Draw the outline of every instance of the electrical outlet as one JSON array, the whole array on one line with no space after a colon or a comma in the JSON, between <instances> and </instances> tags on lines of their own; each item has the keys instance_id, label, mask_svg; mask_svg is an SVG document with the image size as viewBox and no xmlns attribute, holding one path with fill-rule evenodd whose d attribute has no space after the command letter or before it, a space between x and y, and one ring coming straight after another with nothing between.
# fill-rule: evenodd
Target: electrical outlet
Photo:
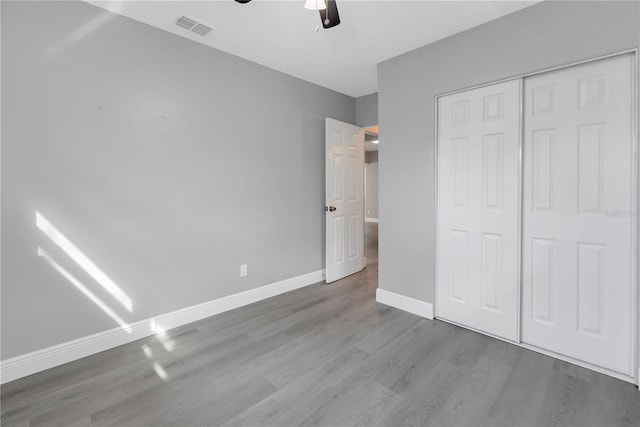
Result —
<instances>
[{"instance_id":1,"label":"electrical outlet","mask_svg":"<svg viewBox=\"0 0 640 427\"><path fill-rule=\"evenodd\" d=\"M247 276L247 264L242 264L240 267L240 277L244 277Z\"/></svg>"}]
</instances>

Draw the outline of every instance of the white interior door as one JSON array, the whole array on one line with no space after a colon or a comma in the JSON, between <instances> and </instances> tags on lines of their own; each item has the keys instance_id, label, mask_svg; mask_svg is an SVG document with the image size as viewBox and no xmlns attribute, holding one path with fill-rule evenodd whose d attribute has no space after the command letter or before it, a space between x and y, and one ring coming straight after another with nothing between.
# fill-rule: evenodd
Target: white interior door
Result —
<instances>
[{"instance_id":1,"label":"white interior door","mask_svg":"<svg viewBox=\"0 0 640 427\"><path fill-rule=\"evenodd\" d=\"M329 283L364 269L364 130L353 125L327 118L326 125L326 282Z\"/></svg>"},{"instance_id":2,"label":"white interior door","mask_svg":"<svg viewBox=\"0 0 640 427\"><path fill-rule=\"evenodd\" d=\"M524 196L523 211L523 297L522 340L532 345L630 375L632 362L633 264L634 172L633 123L633 56L626 55L536 76L525 80Z\"/></svg>"},{"instance_id":3,"label":"white interior door","mask_svg":"<svg viewBox=\"0 0 640 427\"><path fill-rule=\"evenodd\" d=\"M519 206L520 108L521 80L514 80L439 98L438 123L439 134L438 143L437 281L437 316L444 319L514 341L518 341L519 277Z\"/></svg>"}]
</instances>

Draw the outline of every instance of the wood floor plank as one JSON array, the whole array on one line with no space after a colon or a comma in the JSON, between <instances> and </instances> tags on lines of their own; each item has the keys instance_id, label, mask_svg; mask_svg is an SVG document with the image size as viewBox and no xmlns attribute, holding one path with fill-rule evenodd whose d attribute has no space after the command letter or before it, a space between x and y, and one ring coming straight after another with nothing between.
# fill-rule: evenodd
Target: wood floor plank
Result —
<instances>
[{"instance_id":1,"label":"wood floor plank","mask_svg":"<svg viewBox=\"0 0 640 427\"><path fill-rule=\"evenodd\" d=\"M311 367L308 373L297 379L295 383L288 384L277 392L231 419L224 425L235 426L242 426L251 425L255 426L284 425L283 420L292 419L299 422L298 410L304 415L309 407L313 407L317 396L329 388L342 381L344 377L363 363L370 355L363 351L352 346L348 346L325 363L319 366Z\"/></svg>"},{"instance_id":2,"label":"wood floor plank","mask_svg":"<svg viewBox=\"0 0 640 427\"><path fill-rule=\"evenodd\" d=\"M390 343L390 337L395 338L413 327L421 321L422 319L416 316L412 316L402 315L404 316L399 316L392 320L371 331L367 336L358 341L355 345L360 348L370 353L374 353Z\"/></svg>"},{"instance_id":3,"label":"wood floor plank","mask_svg":"<svg viewBox=\"0 0 640 427\"><path fill-rule=\"evenodd\" d=\"M640 393L636 387L631 384L621 382L605 375L593 372L588 383L582 377L584 390L581 394L582 399L576 401L571 415L567 417L566 424L578 426L640 426L640 410L639 397Z\"/></svg>"},{"instance_id":4,"label":"wood floor plank","mask_svg":"<svg viewBox=\"0 0 640 427\"><path fill-rule=\"evenodd\" d=\"M518 423L535 425L537 419L539 424L542 418L541 414L545 413L549 409L542 406L550 379L553 374L553 359L528 350L519 349L518 357L510 374L495 401L489 413L506 424Z\"/></svg>"},{"instance_id":5,"label":"wood floor plank","mask_svg":"<svg viewBox=\"0 0 640 427\"><path fill-rule=\"evenodd\" d=\"M280 388L296 380L307 372L310 366L316 366L324 363L334 355L339 353L341 349L353 344L355 337L366 334L379 325L392 320L398 312L385 309L381 309L374 304L365 311L359 310L351 315L350 320L357 316L358 321L354 323L340 324L340 319L336 319L339 326L328 326L322 334L295 358L287 358L288 362L271 368L266 376L270 382Z\"/></svg>"},{"instance_id":6,"label":"wood floor plank","mask_svg":"<svg viewBox=\"0 0 640 427\"><path fill-rule=\"evenodd\" d=\"M479 358L478 362L471 367L460 384L456 387L439 409L435 416L430 419L431 424L441 426L472 425L495 425L495 420L488 414L497 397L498 391L502 388L512 369L515 358L514 352L509 348L510 344L497 341L491 343Z\"/></svg>"},{"instance_id":7,"label":"wood floor plank","mask_svg":"<svg viewBox=\"0 0 640 427\"><path fill-rule=\"evenodd\" d=\"M482 336L467 335L465 339L461 339L458 344L448 349L449 355L438 360L426 359L423 364L429 366L429 369L416 369L414 376L403 391L404 401L391 412L388 419L383 420L383 423L393 425L421 425L430 424L432 420L447 403L457 388L464 384L466 376L471 368L478 363L479 358L484 352L488 346L488 342ZM467 331L463 331L461 336L465 336ZM450 346L449 341L445 345Z\"/></svg>"},{"instance_id":8,"label":"wood floor plank","mask_svg":"<svg viewBox=\"0 0 640 427\"><path fill-rule=\"evenodd\" d=\"M350 426L362 422L363 416L374 412L376 408L387 406L402 397L385 387L375 382L365 380L346 384L342 387L329 394L329 398L322 403L309 409L310 414L307 418L300 421L299 425L304 426L326 425L343 426Z\"/></svg>"},{"instance_id":9,"label":"wood floor plank","mask_svg":"<svg viewBox=\"0 0 640 427\"><path fill-rule=\"evenodd\" d=\"M273 385L262 379L239 385L234 385L228 382L221 384L205 384L201 381L195 381L182 388L182 392L177 398L170 395L175 393L168 387L146 394L143 399L130 399L91 416L92 425L138 426L207 425L219 425L239 412L264 399L277 390ZM211 392L220 397L214 400L210 400ZM163 404L172 401L171 405Z\"/></svg>"}]
</instances>

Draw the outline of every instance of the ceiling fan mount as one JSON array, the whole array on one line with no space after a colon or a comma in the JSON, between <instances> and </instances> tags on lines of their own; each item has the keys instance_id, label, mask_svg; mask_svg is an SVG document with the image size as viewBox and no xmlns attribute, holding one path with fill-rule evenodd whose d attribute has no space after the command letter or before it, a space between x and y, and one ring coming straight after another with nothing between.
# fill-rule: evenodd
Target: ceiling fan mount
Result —
<instances>
[{"instance_id":1,"label":"ceiling fan mount","mask_svg":"<svg viewBox=\"0 0 640 427\"><path fill-rule=\"evenodd\" d=\"M336 26L341 23L336 2L335 0L307 0L304 7L311 9L318 10L319 12L323 28L328 29ZM252 1L250 0L234 0L241 4L246 4Z\"/></svg>"}]
</instances>

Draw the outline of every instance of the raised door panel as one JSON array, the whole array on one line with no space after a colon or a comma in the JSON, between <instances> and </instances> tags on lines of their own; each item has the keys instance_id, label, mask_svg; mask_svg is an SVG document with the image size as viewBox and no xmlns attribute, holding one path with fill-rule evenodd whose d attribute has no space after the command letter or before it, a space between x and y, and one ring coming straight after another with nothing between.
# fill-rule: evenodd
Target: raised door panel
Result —
<instances>
[{"instance_id":1,"label":"raised door panel","mask_svg":"<svg viewBox=\"0 0 640 427\"><path fill-rule=\"evenodd\" d=\"M502 236L490 233L483 233L481 236L481 268L482 274L481 283L482 295L481 308L498 312L502 311L500 294L502 286L502 276L501 272L503 268L502 263L503 259L502 246Z\"/></svg>"},{"instance_id":2,"label":"raised door panel","mask_svg":"<svg viewBox=\"0 0 640 427\"><path fill-rule=\"evenodd\" d=\"M556 259L555 240L533 238L531 241L531 248L529 261L532 267L531 271L532 289L532 293L530 301L531 318L535 321L544 323L548 325L553 325L555 318L555 308L553 298L557 284L555 269Z\"/></svg>"},{"instance_id":3,"label":"raised door panel","mask_svg":"<svg viewBox=\"0 0 640 427\"><path fill-rule=\"evenodd\" d=\"M542 129L533 132L530 152L532 176L532 189L531 193L533 209L537 211L553 211L556 190L555 186L556 166L556 144L555 129Z\"/></svg>"},{"instance_id":4,"label":"raised door panel","mask_svg":"<svg viewBox=\"0 0 640 427\"><path fill-rule=\"evenodd\" d=\"M338 216L332 218L334 233L334 237L333 244L334 242L333 261L335 263L341 263L345 261L344 254L344 246L345 225L344 216Z\"/></svg>"},{"instance_id":5,"label":"raised door panel","mask_svg":"<svg viewBox=\"0 0 640 427\"><path fill-rule=\"evenodd\" d=\"M577 247L578 255L578 266L577 287L576 291L577 297L577 328L578 332L603 336L604 331L603 327L604 319L603 313L604 303L604 277L605 271L604 271L606 251L606 245L582 243L579 242Z\"/></svg>"},{"instance_id":6,"label":"raised door panel","mask_svg":"<svg viewBox=\"0 0 640 427\"><path fill-rule=\"evenodd\" d=\"M504 179L502 163L503 161L503 152L504 134L494 134L484 135L482 143L483 155L483 166L482 164L483 182L482 194L483 196L483 209L502 209L502 192L504 185Z\"/></svg>"},{"instance_id":7,"label":"raised door panel","mask_svg":"<svg viewBox=\"0 0 640 427\"><path fill-rule=\"evenodd\" d=\"M344 202L344 176L345 172L344 161L344 154L334 153L333 158L334 176L332 188L333 188L333 200L336 202Z\"/></svg>"},{"instance_id":8,"label":"raised door panel","mask_svg":"<svg viewBox=\"0 0 640 427\"><path fill-rule=\"evenodd\" d=\"M605 123L597 123L595 124L578 125L578 204L580 213L597 213L602 211L604 194L604 181L603 177L604 167L604 140Z\"/></svg>"},{"instance_id":9,"label":"raised door panel","mask_svg":"<svg viewBox=\"0 0 640 427\"><path fill-rule=\"evenodd\" d=\"M453 186L453 205L456 207L466 208L468 206L469 168L469 138L465 137L466 138L456 138L451 141L452 154L451 157L452 165L451 169L452 173L451 181Z\"/></svg>"},{"instance_id":10,"label":"raised door panel","mask_svg":"<svg viewBox=\"0 0 640 427\"><path fill-rule=\"evenodd\" d=\"M467 303L468 269L468 233L465 231L455 230L451 230L451 245L452 249L451 260L451 292L449 298L458 302L463 303Z\"/></svg>"}]
</instances>

